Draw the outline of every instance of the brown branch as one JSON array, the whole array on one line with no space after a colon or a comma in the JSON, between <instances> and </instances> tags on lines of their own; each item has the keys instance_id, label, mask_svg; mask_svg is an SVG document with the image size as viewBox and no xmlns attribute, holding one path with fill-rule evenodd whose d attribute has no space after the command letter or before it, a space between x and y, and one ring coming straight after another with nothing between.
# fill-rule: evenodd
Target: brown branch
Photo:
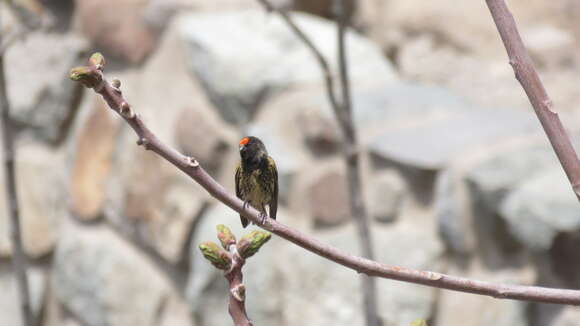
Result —
<instances>
[{"instance_id":1,"label":"brown branch","mask_svg":"<svg viewBox=\"0 0 580 326\"><path fill-rule=\"evenodd\" d=\"M510 64L514 70L517 79L523 87L562 166L578 199L580 200L580 162L568 136L566 133L557 113L553 111L553 105L533 65L531 58L527 52L517 28L515 20L513 16L510 12L504 0L486 0L488 6L496 26L509 56Z\"/></svg>"},{"instance_id":2,"label":"brown branch","mask_svg":"<svg viewBox=\"0 0 580 326\"><path fill-rule=\"evenodd\" d=\"M247 315L245 308L245 287L243 283L243 276L242 269L246 261L238 254L236 245L231 245L229 251L232 264L230 270L225 273L225 276L229 284L229 299L228 310L236 326L251 326L253 325Z\"/></svg>"},{"instance_id":3,"label":"brown branch","mask_svg":"<svg viewBox=\"0 0 580 326\"><path fill-rule=\"evenodd\" d=\"M10 237L12 245L12 257L14 272L17 278L19 294L20 305L23 321L25 326L33 326L33 317L31 309L28 279L26 274L25 257L22 242L20 216L20 211L18 203L18 199L15 170L15 161L13 131L13 127L10 121L10 111L9 102L7 96L4 63L4 54L0 51L0 127L3 133L3 150L5 183L7 204L10 218ZM2 36L0 31L0 44L2 44Z\"/></svg>"},{"instance_id":4,"label":"brown branch","mask_svg":"<svg viewBox=\"0 0 580 326\"><path fill-rule=\"evenodd\" d=\"M341 84L342 106L342 110L346 119L343 132L345 137L345 156L351 214L357 226L363 256L371 260L375 258L372 243L372 237L369 229L368 216L363 197L363 190L361 178L360 158L356 130L353 120L352 105L350 91L350 81L348 73L348 65L346 55L345 36L348 25L349 14L346 11L344 0L335 0L334 3L338 28L337 29L339 76ZM376 326L380 325L378 314L377 299L377 291L376 282L374 278L363 275L362 280L363 296L366 324L368 326ZM340 120L340 116L335 117Z\"/></svg>"},{"instance_id":5,"label":"brown branch","mask_svg":"<svg viewBox=\"0 0 580 326\"><path fill-rule=\"evenodd\" d=\"M81 82L87 87L94 88L97 93L101 94L112 110L120 114L134 130L138 137L138 144L158 154L189 176L215 198L235 211L243 215L257 225L305 249L353 270L371 276L425 285L438 288L490 296L497 298L512 299L547 303L580 305L580 290L559 289L531 286L497 284L458 277L427 271L414 270L395 266L391 266L357 256L351 255L291 228L268 217L262 225L260 212L251 206L244 209L244 202L229 192L206 172L195 159L181 154L174 149L161 142L145 125L138 114L134 113L122 95L119 81L114 81L115 87L105 79L101 71L104 63L97 60L91 60L91 66L75 68L71 72L71 79Z\"/></svg>"}]
</instances>

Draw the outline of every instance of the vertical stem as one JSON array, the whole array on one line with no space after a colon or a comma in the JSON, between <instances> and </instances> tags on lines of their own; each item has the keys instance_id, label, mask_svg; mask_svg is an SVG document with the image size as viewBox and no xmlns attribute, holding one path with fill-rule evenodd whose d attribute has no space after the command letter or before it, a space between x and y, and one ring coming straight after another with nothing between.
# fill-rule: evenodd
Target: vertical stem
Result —
<instances>
[{"instance_id":1,"label":"vertical stem","mask_svg":"<svg viewBox=\"0 0 580 326\"><path fill-rule=\"evenodd\" d=\"M345 160L347 170L348 190L351 212L357 226L363 256L373 261L374 255L366 208L364 203L361 177L360 158L356 130L353 120L352 108L345 41L345 34L348 23L348 14L346 11L344 0L335 0L335 8L338 26L337 32L338 44L339 72L342 100L342 109L345 119L344 129L345 143ZM363 300L366 323L367 326L378 326L379 324L377 305L377 298L376 283L375 279L366 275L361 275L363 292Z\"/></svg>"},{"instance_id":2,"label":"vertical stem","mask_svg":"<svg viewBox=\"0 0 580 326\"><path fill-rule=\"evenodd\" d=\"M26 273L24 252L22 243L20 217L20 212L18 203L16 179L15 174L15 163L13 132L9 116L10 109L6 89L6 84L4 66L4 55L0 52L0 127L3 133L4 169L7 205L10 219L10 236L12 244L12 258L14 270L17 280L20 298L20 304L23 321L25 326L33 326L33 318L31 310L28 281ZM0 30L0 44L2 44L2 36Z\"/></svg>"},{"instance_id":3,"label":"vertical stem","mask_svg":"<svg viewBox=\"0 0 580 326\"><path fill-rule=\"evenodd\" d=\"M519 34L515 20L504 0L486 0L489 9L505 47L517 79L525 91L560 162L578 199L580 200L580 162L568 136L565 131L557 113L552 110L553 105L545 89Z\"/></svg>"}]
</instances>

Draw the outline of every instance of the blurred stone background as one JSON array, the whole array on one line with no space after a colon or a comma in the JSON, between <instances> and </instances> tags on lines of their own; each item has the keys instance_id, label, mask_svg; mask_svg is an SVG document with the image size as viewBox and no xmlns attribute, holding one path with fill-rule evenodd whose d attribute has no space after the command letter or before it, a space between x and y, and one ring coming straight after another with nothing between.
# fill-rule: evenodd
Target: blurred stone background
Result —
<instances>
[{"instance_id":1,"label":"blurred stone background","mask_svg":"<svg viewBox=\"0 0 580 326\"><path fill-rule=\"evenodd\" d=\"M219 204L167 162L135 145L136 135L91 92L66 79L69 68L84 62L92 50L102 51L107 59L107 76L121 79L124 95L163 141L196 158L232 192L238 138L249 133L261 137L278 163L281 184L279 220L351 253L358 253L358 241L348 213L345 174L340 155L341 139L325 95L320 72L312 56L275 14L265 14L256 0L15 0L17 11L38 28L24 33L19 16L2 1L1 17L3 35L21 35L6 50L8 93L18 131L17 164L25 246L30 263L30 278L34 312L43 326L232 325L226 306L226 283L221 274L200 257L197 243L215 239L215 225L223 222L242 235L237 215ZM570 187L510 66L484 1L455 1L361 0L353 4L352 18L354 29L347 38L356 122L364 155L365 194L372 218L372 233L378 261L490 281L571 288L580 288L580 212ZM363 325L358 275L275 237L245 266L249 314L257 325ZM424 318L433 326L454 325L573 326L580 320L579 308L500 300L379 279L380 313L385 325L408 325L413 319ZM580 143L579 91L580 3L574 0L513 0L508 2L557 110L575 143ZM280 6L301 10L293 16L335 66L335 33L330 0L275 1ZM11 257L4 189L0 186L0 325L21 326Z\"/></svg>"}]
</instances>

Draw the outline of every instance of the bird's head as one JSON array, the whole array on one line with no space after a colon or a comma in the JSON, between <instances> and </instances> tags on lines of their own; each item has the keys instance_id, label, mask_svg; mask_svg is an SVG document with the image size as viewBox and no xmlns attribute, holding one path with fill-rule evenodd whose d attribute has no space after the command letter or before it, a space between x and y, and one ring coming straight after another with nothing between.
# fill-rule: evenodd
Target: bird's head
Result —
<instances>
[{"instance_id":1,"label":"bird's head","mask_svg":"<svg viewBox=\"0 0 580 326\"><path fill-rule=\"evenodd\" d=\"M243 162L250 163L257 163L266 158L268 154L264 144L258 137L249 136L241 139L239 143L239 149L241 158Z\"/></svg>"}]
</instances>

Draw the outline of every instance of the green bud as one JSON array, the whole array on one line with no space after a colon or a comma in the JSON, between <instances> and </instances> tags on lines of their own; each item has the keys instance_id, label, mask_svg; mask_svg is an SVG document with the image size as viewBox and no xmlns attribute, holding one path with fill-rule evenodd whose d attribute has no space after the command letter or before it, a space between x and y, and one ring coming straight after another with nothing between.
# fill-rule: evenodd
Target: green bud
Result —
<instances>
[{"instance_id":1,"label":"green bud","mask_svg":"<svg viewBox=\"0 0 580 326\"><path fill-rule=\"evenodd\" d=\"M411 323L411 326L427 326L427 324L425 320L423 319L418 319L416 320Z\"/></svg>"},{"instance_id":2,"label":"green bud","mask_svg":"<svg viewBox=\"0 0 580 326\"><path fill-rule=\"evenodd\" d=\"M236 243L236 239L234 235L228 227L222 224L218 224L220 225L217 225L217 229L218 233L217 236L220 241L223 248L227 250L228 250L229 246L234 244Z\"/></svg>"},{"instance_id":3,"label":"green bud","mask_svg":"<svg viewBox=\"0 0 580 326\"><path fill-rule=\"evenodd\" d=\"M216 268L224 270L229 270L231 264L231 260L227 252L220 248L216 243L212 242L204 242L199 245L200 250L206 259L212 263Z\"/></svg>"},{"instance_id":4,"label":"green bud","mask_svg":"<svg viewBox=\"0 0 580 326\"><path fill-rule=\"evenodd\" d=\"M101 53L97 52L93 54L92 54L89 60L89 63L94 66L99 70L102 70L105 64L105 60L103 55Z\"/></svg>"},{"instance_id":5,"label":"green bud","mask_svg":"<svg viewBox=\"0 0 580 326\"><path fill-rule=\"evenodd\" d=\"M84 66L80 66L71 69L69 76L70 80L81 82L85 86L89 88L93 88L97 86L101 81L101 77L93 71L90 67Z\"/></svg>"},{"instance_id":6,"label":"green bud","mask_svg":"<svg viewBox=\"0 0 580 326\"><path fill-rule=\"evenodd\" d=\"M246 258L250 257L258 252L262 245L269 241L271 237L271 233L264 231L256 230L244 235L238 243L237 248L239 253L242 258Z\"/></svg>"}]
</instances>

